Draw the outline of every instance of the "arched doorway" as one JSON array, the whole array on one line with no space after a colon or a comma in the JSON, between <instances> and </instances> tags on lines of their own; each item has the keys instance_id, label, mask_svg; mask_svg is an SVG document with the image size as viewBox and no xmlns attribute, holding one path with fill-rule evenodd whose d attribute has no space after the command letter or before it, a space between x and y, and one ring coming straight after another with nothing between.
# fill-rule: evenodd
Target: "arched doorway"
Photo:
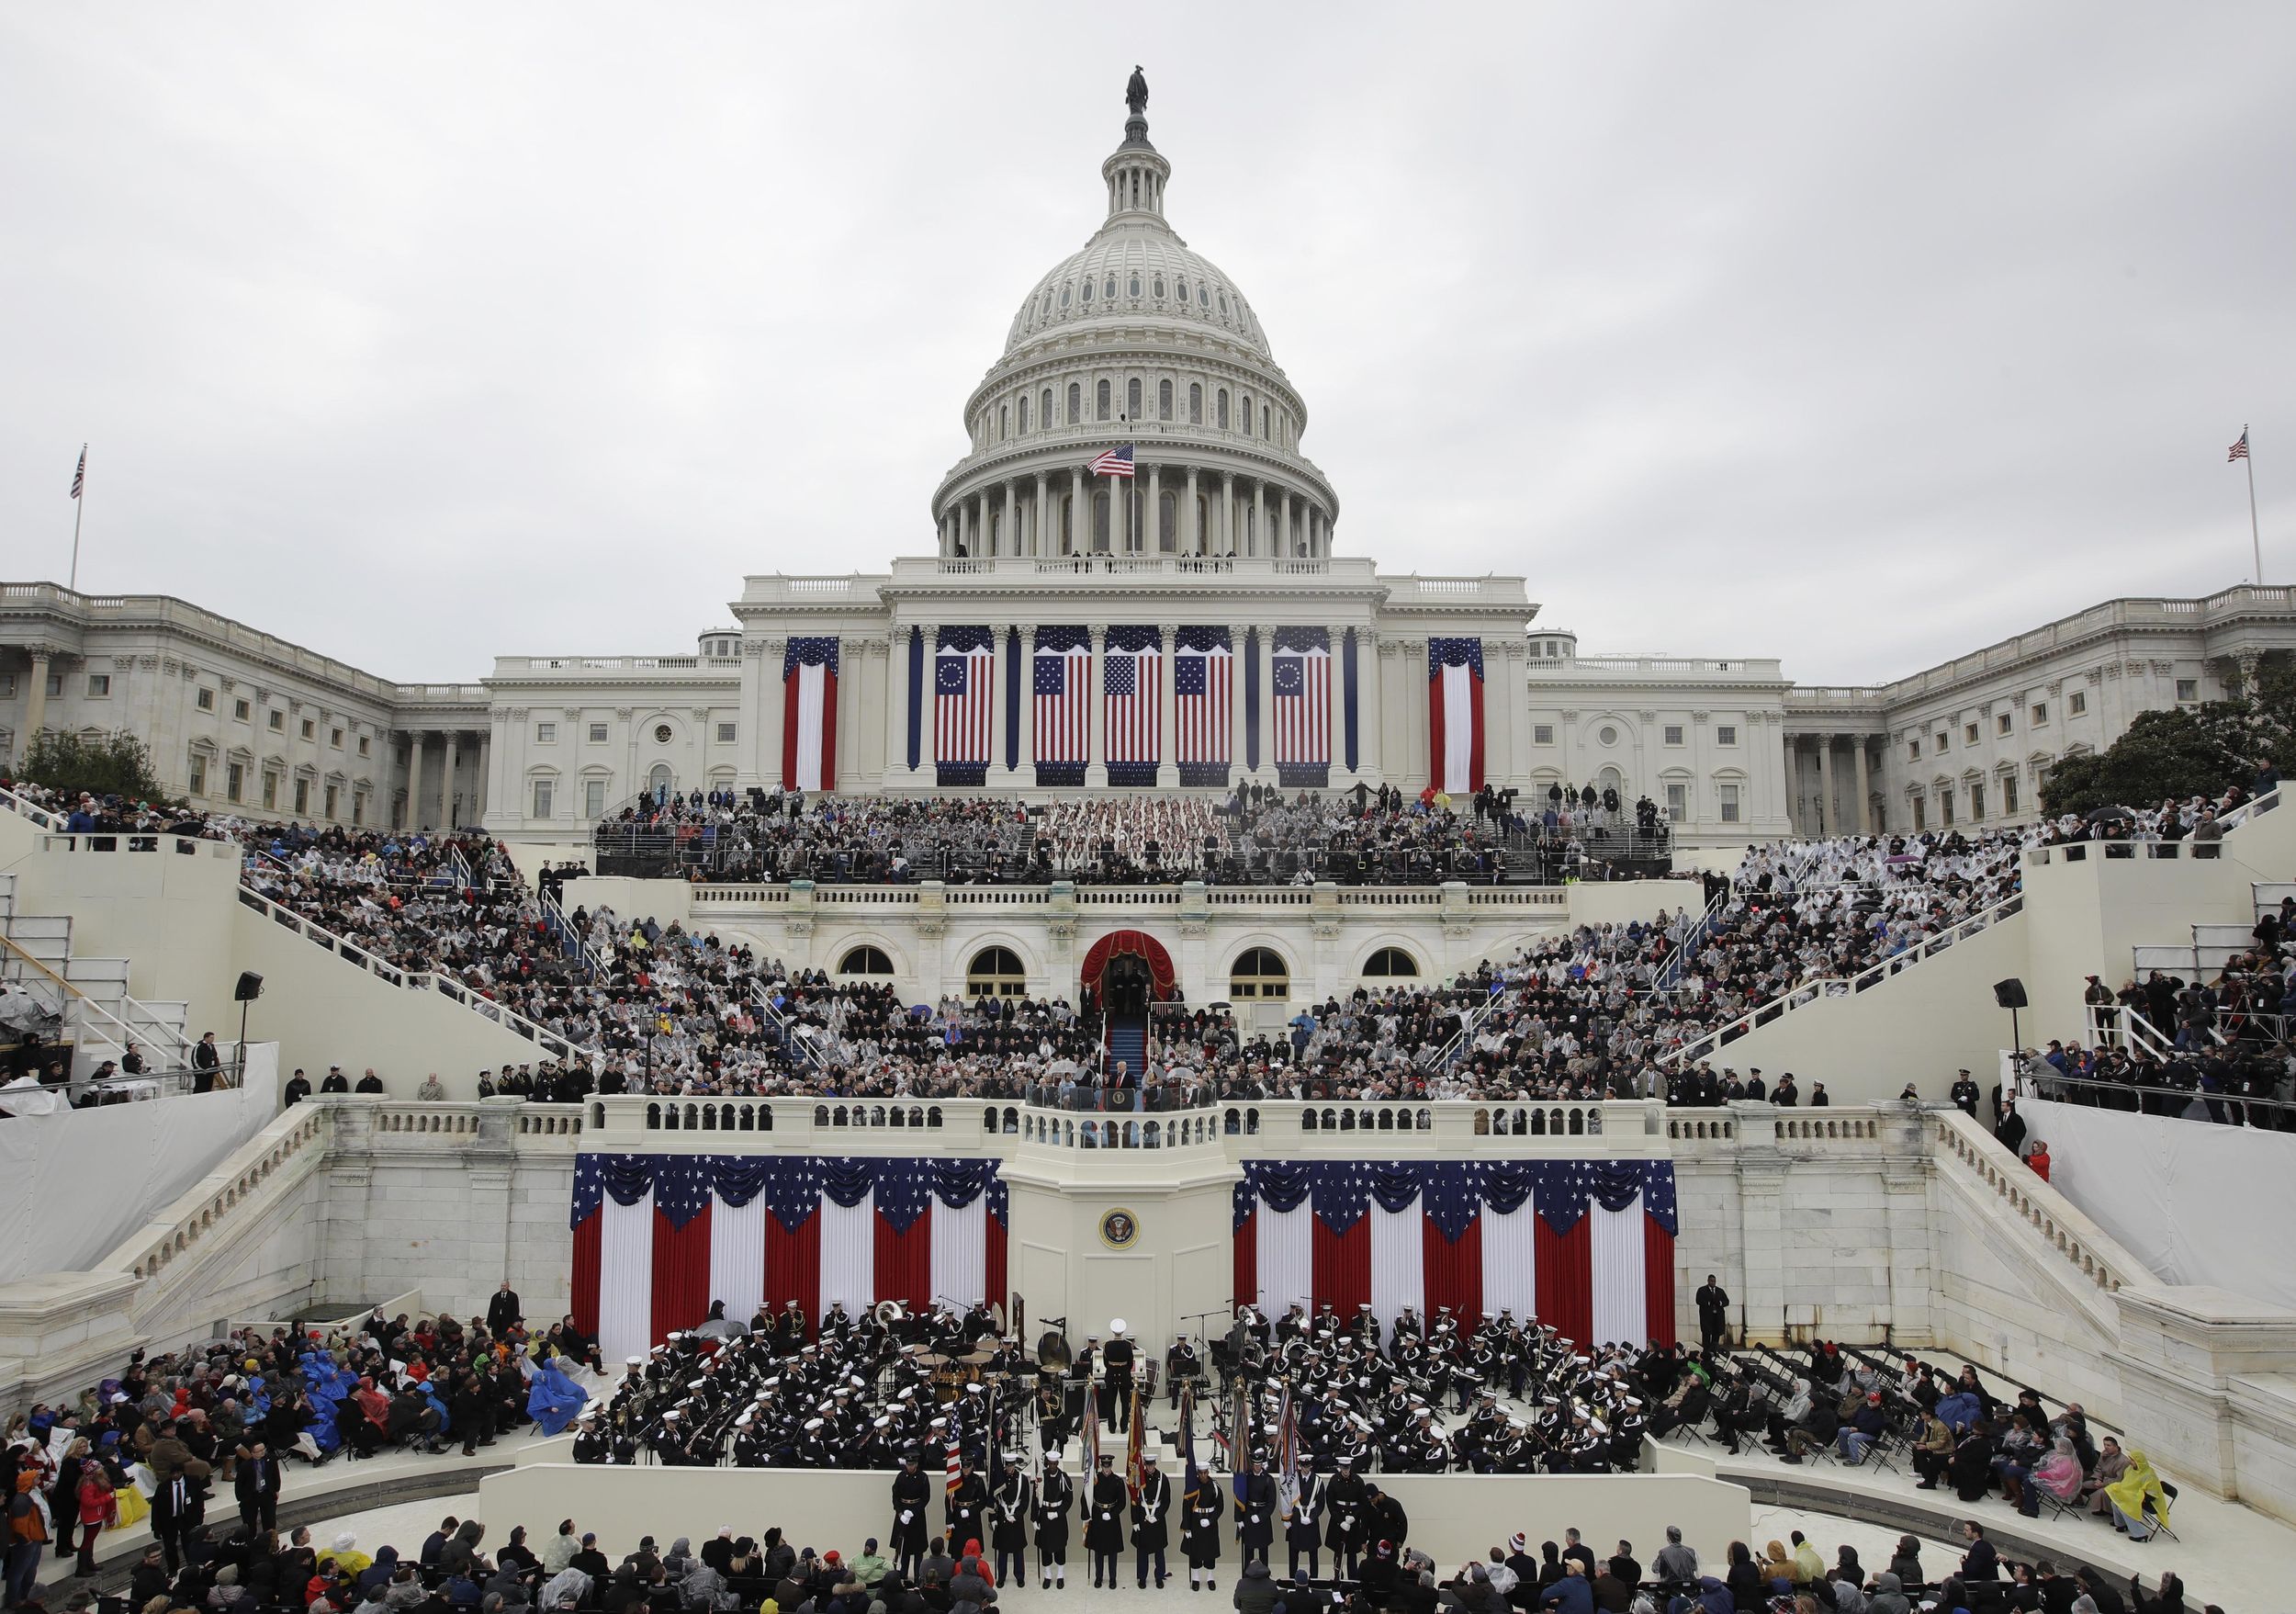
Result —
<instances>
[{"instance_id":1,"label":"arched doorway","mask_svg":"<svg viewBox=\"0 0 2296 1614\"><path fill-rule=\"evenodd\" d=\"M1080 968L1080 986L1086 1000L1099 1006L1105 997L1111 965L1120 960L1135 960L1145 972L1147 994L1140 1005L1144 1014L1147 1001L1169 999L1176 995L1176 974L1165 946L1144 931L1125 929L1102 937L1091 945Z\"/></svg>"},{"instance_id":2,"label":"arched doorway","mask_svg":"<svg viewBox=\"0 0 2296 1614\"><path fill-rule=\"evenodd\" d=\"M1136 955L1125 955L1111 960L1102 976L1101 995L1108 1013L1114 1019L1132 1019L1145 1017L1154 994L1153 972L1145 960Z\"/></svg>"}]
</instances>

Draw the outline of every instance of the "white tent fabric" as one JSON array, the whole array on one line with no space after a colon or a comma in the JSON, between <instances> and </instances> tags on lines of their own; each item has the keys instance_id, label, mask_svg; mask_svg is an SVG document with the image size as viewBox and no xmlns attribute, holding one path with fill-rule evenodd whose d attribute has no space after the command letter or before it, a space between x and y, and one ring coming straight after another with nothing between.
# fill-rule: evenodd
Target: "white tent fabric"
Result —
<instances>
[{"instance_id":1,"label":"white tent fabric","mask_svg":"<svg viewBox=\"0 0 2296 1614\"><path fill-rule=\"evenodd\" d=\"M1640 1345L1649 1337L1646 1324L1644 1211L1639 1193L1626 1207L1613 1213L1595 1203L1589 1204L1589 1249L1592 1270L1592 1321L1594 1341L1601 1343L1622 1341Z\"/></svg>"},{"instance_id":2,"label":"white tent fabric","mask_svg":"<svg viewBox=\"0 0 2296 1614\"><path fill-rule=\"evenodd\" d=\"M711 1299L724 1302L726 1319L745 1326L763 1299L766 1196L760 1194L739 1208L716 1200L711 1208Z\"/></svg>"},{"instance_id":3,"label":"white tent fabric","mask_svg":"<svg viewBox=\"0 0 2296 1614\"><path fill-rule=\"evenodd\" d=\"M1312 1202L1306 1199L1290 1212L1276 1213L1263 1201L1255 1212L1256 1262L1260 1308L1272 1320L1283 1316L1294 1302L1309 1305L1312 1293Z\"/></svg>"},{"instance_id":4,"label":"white tent fabric","mask_svg":"<svg viewBox=\"0 0 2296 1614\"><path fill-rule=\"evenodd\" d=\"M2296 1309L2296 1268L2271 1241L2296 1225L2296 1141L2289 1134L2025 1098L2018 1102L2032 1141L2045 1141L2053 1162L2051 1182L2153 1273L2172 1283L2214 1287Z\"/></svg>"},{"instance_id":5,"label":"white tent fabric","mask_svg":"<svg viewBox=\"0 0 2296 1614\"><path fill-rule=\"evenodd\" d=\"M952 1209L936 1197L931 1205L930 1280L933 1296L964 1309L985 1297L1001 1304L1007 1297L986 1295L986 1237L987 1197L978 1193L963 1209Z\"/></svg>"},{"instance_id":6,"label":"white tent fabric","mask_svg":"<svg viewBox=\"0 0 2296 1614\"><path fill-rule=\"evenodd\" d=\"M1485 1316L1495 1316L1503 1309L1511 1309L1516 1321L1527 1321L1536 1315L1535 1209L1528 1197L1517 1210L1503 1214L1486 1206L1481 1217L1482 1305Z\"/></svg>"},{"instance_id":7,"label":"white tent fabric","mask_svg":"<svg viewBox=\"0 0 2296 1614\"><path fill-rule=\"evenodd\" d=\"M1440 678L1444 712L1444 748L1442 789L1457 796L1470 792L1472 749L1472 669L1463 664L1443 666Z\"/></svg>"},{"instance_id":8,"label":"white tent fabric","mask_svg":"<svg viewBox=\"0 0 2296 1614\"><path fill-rule=\"evenodd\" d=\"M800 664L796 673L798 683L797 703L796 785L811 793L822 789L825 668L824 664Z\"/></svg>"},{"instance_id":9,"label":"white tent fabric","mask_svg":"<svg viewBox=\"0 0 2296 1614\"><path fill-rule=\"evenodd\" d=\"M599 1300L599 1339L601 1359L609 1365L648 1352L653 1343L651 1275L655 1217L653 1191L650 1187L636 1203L625 1207L607 1194L601 1204L601 1270L621 1275L617 1282L602 1286Z\"/></svg>"},{"instance_id":10,"label":"white tent fabric","mask_svg":"<svg viewBox=\"0 0 2296 1614\"><path fill-rule=\"evenodd\" d=\"M819 1301L822 1315L827 1315L833 1304L842 1301L848 1316L858 1318L874 1301L874 1189L850 1207L839 1206L825 1195L816 1214L819 1217Z\"/></svg>"},{"instance_id":11,"label":"white tent fabric","mask_svg":"<svg viewBox=\"0 0 2296 1614\"><path fill-rule=\"evenodd\" d=\"M1382 1339L1390 1338L1398 1315L1406 1305L1424 1316L1424 1216L1421 1198L1416 1197L1401 1212L1389 1212L1374 1202L1367 1209L1370 1220L1370 1301L1382 1326Z\"/></svg>"}]
</instances>

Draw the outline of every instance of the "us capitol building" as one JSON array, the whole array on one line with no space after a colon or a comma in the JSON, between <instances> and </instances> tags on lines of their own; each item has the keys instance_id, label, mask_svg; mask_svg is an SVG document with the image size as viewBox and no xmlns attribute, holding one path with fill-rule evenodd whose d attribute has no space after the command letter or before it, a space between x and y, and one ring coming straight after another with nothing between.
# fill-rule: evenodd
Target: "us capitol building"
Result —
<instances>
[{"instance_id":1,"label":"us capitol building","mask_svg":"<svg viewBox=\"0 0 2296 1614\"><path fill-rule=\"evenodd\" d=\"M692 653L503 656L478 683L396 684L172 597L80 595L47 582L8 584L0 597L0 757L17 757L39 728L141 735L164 782L204 806L374 827L479 823L511 841L570 842L641 790L797 785L863 793L1287 786L1514 789L1541 803L1555 784L1651 796L1686 849L1735 847L1760 837L2030 822L2055 760L2109 745L2141 711L2215 697L2261 651L2296 646L2296 598L2285 588L2234 587L2203 599L2116 599L1881 687L1798 687L1773 659L1583 655L1569 629L1546 627L1520 577L1399 574L1342 549L1335 484L1304 452L1308 412L1243 288L1177 234L1167 214L1172 163L1149 141L1143 95L1100 173L1103 220L1086 243L1031 284L1012 317L1004 349L963 404L969 448L932 496L933 549L874 574L756 574ZM1131 477L1098 474L1096 461L1130 444Z\"/></svg>"}]
</instances>

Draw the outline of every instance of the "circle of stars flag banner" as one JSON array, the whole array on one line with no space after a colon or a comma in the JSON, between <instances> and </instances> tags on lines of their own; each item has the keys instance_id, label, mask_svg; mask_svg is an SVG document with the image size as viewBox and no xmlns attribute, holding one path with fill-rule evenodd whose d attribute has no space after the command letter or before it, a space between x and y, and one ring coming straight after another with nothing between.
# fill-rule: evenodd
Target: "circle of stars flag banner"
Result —
<instances>
[{"instance_id":1,"label":"circle of stars flag banner","mask_svg":"<svg viewBox=\"0 0 2296 1614\"><path fill-rule=\"evenodd\" d=\"M1677 1219L1674 1165L1665 1160L1296 1162L1254 1159L1233 1191L1233 1298L1278 1319L1296 1303L1312 1312L1328 1304L1344 1320L1368 1304L1387 1331L1406 1306L1427 1319L1447 1305L1466 1330L1502 1312L1551 1325L1579 1345L1671 1343L1676 1338L1673 1260Z\"/></svg>"},{"instance_id":2,"label":"circle of stars flag banner","mask_svg":"<svg viewBox=\"0 0 2296 1614\"><path fill-rule=\"evenodd\" d=\"M569 1221L573 1233L572 1307L578 1328L596 1337L607 1362L644 1353L674 1331L697 1326L718 1300L736 1322L796 1302L814 1326L838 1304L850 1316L886 1298L929 1312L943 1297L961 1307L1005 1298L1008 1194L996 1160L917 1157L585 1154L578 1157Z\"/></svg>"}]
</instances>

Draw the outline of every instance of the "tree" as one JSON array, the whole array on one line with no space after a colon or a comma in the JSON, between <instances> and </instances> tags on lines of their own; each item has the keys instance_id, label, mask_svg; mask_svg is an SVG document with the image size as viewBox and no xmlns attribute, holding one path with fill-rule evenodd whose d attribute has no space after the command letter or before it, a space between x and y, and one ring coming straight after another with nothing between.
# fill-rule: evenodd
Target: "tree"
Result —
<instances>
[{"instance_id":1,"label":"tree","mask_svg":"<svg viewBox=\"0 0 2296 1614\"><path fill-rule=\"evenodd\" d=\"M2085 813L2102 806L2152 807L2171 796L2217 796L2234 784L2247 785L2267 760L2287 775L2296 762L2296 655L2275 651L2259 657L2252 687L2244 683L2237 669L2230 664L2213 669L2233 694L2227 700L2143 712L2112 746L2101 753L2068 756L2055 764L2042 786L2043 806L2049 814Z\"/></svg>"},{"instance_id":2,"label":"tree","mask_svg":"<svg viewBox=\"0 0 2296 1614\"><path fill-rule=\"evenodd\" d=\"M17 776L73 796L84 791L101 796L115 796L127 802L163 800L165 792L154 771L148 750L137 737L123 730L88 739L75 734L44 730L34 736Z\"/></svg>"}]
</instances>

